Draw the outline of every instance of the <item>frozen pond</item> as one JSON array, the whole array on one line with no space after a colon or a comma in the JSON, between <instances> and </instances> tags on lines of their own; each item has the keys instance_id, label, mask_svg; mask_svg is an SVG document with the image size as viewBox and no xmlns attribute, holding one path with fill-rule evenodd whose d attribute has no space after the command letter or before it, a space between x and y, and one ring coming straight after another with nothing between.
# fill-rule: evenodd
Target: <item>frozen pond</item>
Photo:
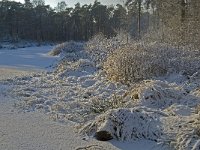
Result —
<instances>
[{"instance_id":1,"label":"frozen pond","mask_svg":"<svg viewBox=\"0 0 200 150\"><path fill-rule=\"evenodd\" d=\"M2 49L0 51L0 66L3 67L12 67L24 69L46 69L50 67L58 58L59 57L55 57L49 56L47 53L54 47L52 46L41 46L39 47L35 47L21 48L12 50Z\"/></svg>"}]
</instances>

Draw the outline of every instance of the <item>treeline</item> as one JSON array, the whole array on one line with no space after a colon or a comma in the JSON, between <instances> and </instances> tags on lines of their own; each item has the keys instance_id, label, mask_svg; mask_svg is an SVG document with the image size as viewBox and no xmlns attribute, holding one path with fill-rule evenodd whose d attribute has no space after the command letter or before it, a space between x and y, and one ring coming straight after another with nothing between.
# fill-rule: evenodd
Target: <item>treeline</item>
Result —
<instances>
[{"instance_id":1,"label":"treeline","mask_svg":"<svg viewBox=\"0 0 200 150\"><path fill-rule=\"evenodd\" d=\"M102 5L100 2L96 1L91 5L85 5L81 6L80 3L77 3L74 8L67 7L66 3L64 1L58 3L57 7L53 9L42 0L32 0L34 1L27 0L23 3L12 1L4 0L0 2L0 38L10 37L15 40L22 39L27 39L41 41L66 41L71 40L80 41L87 40L96 34L100 32L109 37L115 35L118 31L123 30L128 30L128 20L130 15L125 7L119 4L115 6L110 6Z\"/></svg>"},{"instance_id":2,"label":"treeline","mask_svg":"<svg viewBox=\"0 0 200 150\"><path fill-rule=\"evenodd\" d=\"M52 8L48 5L45 5L45 0L27 0L23 3L13 1L3 0L0 3L0 39L8 37L14 40L23 39L42 41L67 41L71 40L80 41L86 41L96 34L101 33L108 37L114 36L119 33L125 33L131 35L132 38L140 39L144 37L148 37L152 40L159 40L162 42L174 43L187 45L192 43L199 46L200 34L200 0L126 0L124 4L118 4L114 6L109 6L103 5L96 0L93 4L81 6L79 2L72 8L67 6L67 4L63 1L58 3L57 7Z\"/></svg>"}]
</instances>

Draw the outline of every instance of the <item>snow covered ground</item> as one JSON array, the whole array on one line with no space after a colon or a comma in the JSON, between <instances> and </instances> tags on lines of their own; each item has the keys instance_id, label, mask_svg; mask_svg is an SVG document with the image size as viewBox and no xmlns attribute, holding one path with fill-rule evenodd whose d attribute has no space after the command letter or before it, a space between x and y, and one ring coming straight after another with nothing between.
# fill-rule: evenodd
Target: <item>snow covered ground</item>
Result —
<instances>
[{"instance_id":1,"label":"snow covered ground","mask_svg":"<svg viewBox=\"0 0 200 150\"><path fill-rule=\"evenodd\" d=\"M155 142L150 141L146 140L131 142L121 142L114 140L109 141L111 142L101 142L91 138L86 139L82 137L74 131L73 125L69 124L63 124L53 121L43 113L35 112L24 113L20 113L17 109L13 108L13 104L17 100L12 98L5 94L7 89L7 87L1 84L0 85L0 129L0 149L19 150L50 150L61 149L74 150L80 148L84 149L84 147L91 147L87 149L94 150L131 150L134 148L140 150L148 150L155 149L159 150L159 146L157 146Z\"/></svg>"},{"instance_id":2,"label":"snow covered ground","mask_svg":"<svg viewBox=\"0 0 200 150\"><path fill-rule=\"evenodd\" d=\"M111 148L105 148L106 149L147 149L170 149L169 147L181 150L190 149L199 149L199 126L200 122L198 118L200 111L196 111L200 101L200 73L197 72L191 76L185 75L182 72L169 74L163 77L157 78L150 80L146 80L128 87L120 83L112 82L107 79L105 73L94 62L89 53L85 51L83 43L71 43L68 48L63 50L53 72L32 73L28 75L3 80L2 84L13 87L7 91L16 101L14 102L15 109L26 114L37 114L42 112L53 121L57 121L61 125L73 125L81 134L85 140L95 140L90 137L99 131L106 131L115 139L106 144L112 144ZM37 51L33 54L36 62L40 62L44 55ZM104 149L104 148L94 147L84 149ZM22 51L18 51L17 56L21 56ZM40 66L39 67L40 63L38 68L45 68Z\"/></svg>"},{"instance_id":3,"label":"snow covered ground","mask_svg":"<svg viewBox=\"0 0 200 150\"><path fill-rule=\"evenodd\" d=\"M74 150L80 147L88 146L95 147L102 147L105 149L114 150L119 149L111 143L102 143L97 141L93 139L87 140L83 140L74 130L72 124L65 124L65 125L55 122L54 122L45 115L41 113L36 112L32 113L21 113L16 109L13 106L16 99L12 99L7 93L6 91L9 87L0 83L0 149L3 150L58 150L56 149L63 150ZM90 146L94 144L96 146ZM1 72L0 76L2 76ZM17 74L20 75L20 73Z\"/></svg>"},{"instance_id":4,"label":"snow covered ground","mask_svg":"<svg viewBox=\"0 0 200 150\"><path fill-rule=\"evenodd\" d=\"M155 142L147 140L140 140L132 142L120 142L112 139L110 142L101 142L86 136L81 136L75 132L72 122L65 120L65 122L56 122L52 120L51 115L44 115L48 113L42 113L39 111L34 111L26 113L22 109L26 109L25 107L20 109L16 105L24 101L24 96L15 98L10 95L11 88L20 86L21 94L32 91L33 86L37 87L36 92L42 90L38 98L44 97L44 92L46 86L46 96L50 96L43 99L46 100L46 106L51 105L51 102L60 104L60 101L56 102L60 97L64 95L67 97L72 93L71 100L73 104L73 98L76 99L82 98L86 102L88 96L88 90L94 91L93 87L98 90L94 94L101 97L108 95L110 88L114 85L108 82L102 83L96 79L95 74L87 74L87 70L83 71L85 74L81 77L73 76L75 72L71 72L73 75L65 80L60 84L61 79L57 80L66 72L63 72L55 77L55 75L43 73L33 72L33 69L43 69L59 58L51 57L44 57L51 47L30 47L30 48L10 50L1 50L0 58L0 149L17 150L15 149L25 150L29 149L36 150L64 149L71 150L80 149L111 150L115 150L119 149L124 150L131 150L134 148L140 150L159 149L159 147ZM104 86L108 86L106 90L100 91ZM61 95L58 93L66 90L66 92ZM124 86L119 93L126 89ZM46 79L42 81L40 77L44 77ZM77 104L74 104L73 108L77 108ZM28 86L32 84L34 85L29 88ZM26 87L28 90L21 90ZM31 65L33 68L27 67ZM80 88L78 92L76 88ZM80 80L76 81L77 77ZM35 105L30 107L35 108ZM54 114L57 114L56 109ZM78 110L72 110L71 112L76 111ZM19 83L19 82L21 82L21 87ZM85 95L82 95L84 91ZM60 114L63 114L62 110ZM73 87L74 89L74 95L73 92ZM80 83L80 85L76 84Z\"/></svg>"}]
</instances>

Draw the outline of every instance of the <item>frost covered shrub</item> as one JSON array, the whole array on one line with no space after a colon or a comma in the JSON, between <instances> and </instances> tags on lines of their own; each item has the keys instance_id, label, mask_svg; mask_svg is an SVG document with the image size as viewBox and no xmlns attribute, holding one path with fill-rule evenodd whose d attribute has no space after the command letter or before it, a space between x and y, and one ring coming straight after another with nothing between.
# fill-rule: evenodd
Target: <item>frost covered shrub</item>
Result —
<instances>
[{"instance_id":1,"label":"frost covered shrub","mask_svg":"<svg viewBox=\"0 0 200 150\"><path fill-rule=\"evenodd\" d=\"M51 56L55 56L59 55L64 47L65 44L63 43L58 45L57 45L53 48L54 49L50 51L49 54Z\"/></svg>"},{"instance_id":2,"label":"frost covered shrub","mask_svg":"<svg viewBox=\"0 0 200 150\"><path fill-rule=\"evenodd\" d=\"M154 42L155 43L147 43L139 42L135 43L133 43L124 45L120 47L116 50L110 55L108 57L104 64L104 68L107 74L109 79L116 81L119 81L123 83L130 83L159 76L165 75L168 73L185 71L187 75L188 74L192 74L199 70L200 62L200 51L188 49L183 47L182 49L177 49L171 46Z\"/></svg>"},{"instance_id":3,"label":"frost covered shrub","mask_svg":"<svg viewBox=\"0 0 200 150\"><path fill-rule=\"evenodd\" d=\"M75 70L74 66L77 66L79 63L80 67L78 68L82 68L81 63L86 66L91 66L92 62L90 64L90 61L86 59L88 59L88 55L84 50L84 44L82 43L71 42L67 43L64 43L64 46L62 46L63 48L61 49L62 51L61 59L59 61L56 65L55 68L56 68L55 73L58 74L58 73L61 74L69 70Z\"/></svg>"},{"instance_id":4,"label":"frost covered shrub","mask_svg":"<svg viewBox=\"0 0 200 150\"><path fill-rule=\"evenodd\" d=\"M89 135L93 135L97 132L102 131L106 131L111 134L113 138L124 141L125 140L145 139L152 140L156 141L157 140L161 137L162 133L161 123L158 118L161 115L156 112L147 111L142 109L136 108L132 108L134 109L113 109L106 112L106 113L99 116L93 121L84 126L81 130L81 133L85 133Z\"/></svg>"},{"instance_id":5,"label":"frost covered shrub","mask_svg":"<svg viewBox=\"0 0 200 150\"><path fill-rule=\"evenodd\" d=\"M156 51L152 51L152 49L135 44L131 44L121 48L120 48L114 52L111 56L109 56L107 60L104 64L104 68L108 76L108 78L115 81L119 81L124 83L128 83L137 81L150 78L150 77L163 75L167 73L167 64L168 64L167 60L157 54Z\"/></svg>"},{"instance_id":6,"label":"frost covered shrub","mask_svg":"<svg viewBox=\"0 0 200 150\"><path fill-rule=\"evenodd\" d=\"M68 52L69 53L74 51L78 49L78 50L83 47L82 46L80 43L72 42L64 42L66 43L62 43L57 45L53 48L54 49L50 51L49 55L55 56L60 54L62 52Z\"/></svg>"},{"instance_id":7,"label":"frost covered shrub","mask_svg":"<svg viewBox=\"0 0 200 150\"><path fill-rule=\"evenodd\" d=\"M122 46L126 43L120 36L118 36L108 39L102 34L98 34L96 35L86 43L85 48L85 49L89 54L92 59L96 64L97 65L102 65L102 64L107 58L110 54L111 54L117 49Z\"/></svg>"}]
</instances>

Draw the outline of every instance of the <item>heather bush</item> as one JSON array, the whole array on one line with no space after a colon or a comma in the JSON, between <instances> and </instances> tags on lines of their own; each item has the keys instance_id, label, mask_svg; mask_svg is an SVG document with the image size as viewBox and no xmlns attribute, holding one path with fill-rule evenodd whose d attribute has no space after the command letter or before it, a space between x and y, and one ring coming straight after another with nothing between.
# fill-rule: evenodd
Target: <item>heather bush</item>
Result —
<instances>
[{"instance_id":1,"label":"heather bush","mask_svg":"<svg viewBox=\"0 0 200 150\"><path fill-rule=\"evenodd\" d=\"M176 72L178 73L182 71L189 75L194 73L200 69L200 51L188 49L184 47L180 49L164 44L154 42L154 43L135 42L121 46L110 54L104 63L104 68L107 74L108 78L114 81L119 81L123 83L130 83L147 79L151 79L151 78L165 75L168 73Z\"/></svg>"},{"instance_id":2,"label":"heather bush","mask_svg":"<svg viewBox=\"0 0 200 150\"><path fill-rule=\"evenodd\" d=\"M68 53L73 52L77 50L79 50L83 48L82 43L78 43L74 42L70 41L72 42L65 42L57 45L50 51L49 55L55 56L60 54L62 52L66 52Z\"/></svg>"},{"instance_id":3,"label":"heather bush","mask_svg":"<svg viewBox=\"0 0 200 150\"><path fill-rule=\"evenodd\" d=\"M153 76L158 76L166 74L167 70L167 66L165 66L169 63L164 59L157 55L157 53L151 49L143 46L141 45L134 44L130 44L130 45L125 46L116 50L113 54L109 56L107 60L104 64L104 68L107 74L109 79L116 81L121 81L119 82L127 83L145 79L149 78Z\"/></svg>"},{"instance_id":4,"label":"heather bush","mask_svg":"<svg viewBox=\"0 0 200 150\"><path fill-rule=\"evenodd\" d=\"M99 35L95 35L92 39L87 42L85 46L85 50L87 51L91 58L95 63L96 65L101 66L102 66L103 63L108 57L110 55L117 49L121 47L126 44L126 42L121 36L117 36L109 39L107 38L102 34L97 34Z\"/></svg>"}]
</instances>

